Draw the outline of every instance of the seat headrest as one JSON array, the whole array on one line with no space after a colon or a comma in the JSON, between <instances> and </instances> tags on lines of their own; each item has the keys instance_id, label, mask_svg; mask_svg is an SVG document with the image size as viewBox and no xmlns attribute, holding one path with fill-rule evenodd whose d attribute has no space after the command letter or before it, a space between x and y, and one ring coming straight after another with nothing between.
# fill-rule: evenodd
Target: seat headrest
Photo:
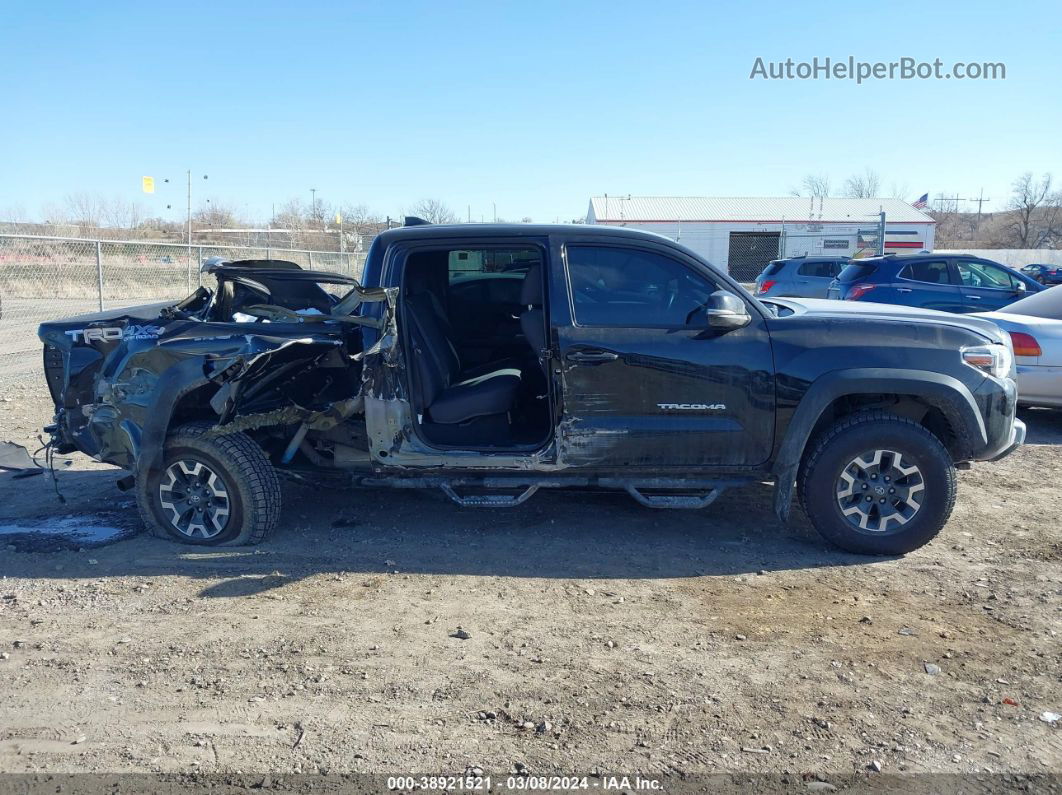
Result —
<instances>
[{"instance_id":1,"label":"seat headrest","mask_svg":"<svg viewBox=\"0 0 1062 795\"><path fill-rule=\"evenodd\" d=\"M539 263L530 267L525 276L521 288L520 303L525 306L540 306L543 302L543 290L542 267Z\"/></svg>"}]
</instances>

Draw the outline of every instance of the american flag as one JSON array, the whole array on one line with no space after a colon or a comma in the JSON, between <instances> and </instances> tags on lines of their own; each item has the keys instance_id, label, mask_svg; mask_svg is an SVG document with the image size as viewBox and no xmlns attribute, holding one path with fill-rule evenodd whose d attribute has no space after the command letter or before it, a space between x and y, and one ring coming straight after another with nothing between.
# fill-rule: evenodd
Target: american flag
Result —
<instances>
[{"instance_id":1,"label":"american flag","mask_svg":"<svg viewBox=\"0 0 1062 795\"><path fill-rule=\"evenodd\" d=\"M921 196L918 200L914 202L912 206L917 209L923 209L927 207L928 201L928 193Z\"/></svg>"}]
</instances>

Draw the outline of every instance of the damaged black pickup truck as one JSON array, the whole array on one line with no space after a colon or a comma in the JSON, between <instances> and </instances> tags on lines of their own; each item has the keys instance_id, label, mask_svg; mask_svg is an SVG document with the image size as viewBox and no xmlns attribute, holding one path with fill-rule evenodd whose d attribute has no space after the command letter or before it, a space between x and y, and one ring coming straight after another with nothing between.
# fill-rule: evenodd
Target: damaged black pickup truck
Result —
<instances>
[{"instance_id":1,"label":"damaged black pickup truck","mask_svg":"<svg viewBox=\"0 0 1062 795\"><path fill-rule=\"evenodd\" d=\"M118 485L135 490L145 524L160 535L196 545L259 543L277 526L280 514L279 473L323 485L439 488L461 506L514 506L542 488L623 489L645 506L663 508L703 508L728 486L773 479L776 515L786 521L794 489L810 521L827 539L848 550L874 554L903 554L932 540L949 518L956 495L956 466L1001 458L1024 440L1025 428L1017 419L1012 349L1008 338L988 321L918 309L849 302L790 299L759 300L684 246L653 234L603 226L471 225L437 226L413 223L377 236L367 256L362 282L276 260L206 263L205 286L183 300L45 323L40 328L47 382L57 410L51 438L59 452L79 450L129 471Z\"/></svg>"}]
</instances>

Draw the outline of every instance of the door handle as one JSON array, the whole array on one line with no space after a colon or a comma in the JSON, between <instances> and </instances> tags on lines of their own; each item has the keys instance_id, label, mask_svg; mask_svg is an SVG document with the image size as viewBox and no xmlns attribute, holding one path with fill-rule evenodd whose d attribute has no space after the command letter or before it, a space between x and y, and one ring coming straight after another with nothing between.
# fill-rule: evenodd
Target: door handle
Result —
<instances>
[{"instance_id":1,"label":"door handle","mask_svg":"<svg viewBox=\"0 0 1062 795\"><path fill-rule=\"evenodd\" d=\"M967 297L971 300L981 300L981 296L977 295L968 295Z\"/></svg>"},{"instance_id":2,"label":"door handle","mask_svg":"<svg viewBox=\"0 0 1062 795\"><path fill-rule=\"evenodd\" d=\"M619 355L613 352L597 349L579 349L581 350L570 351L566 356L567 360L575 362L602 362L616 360Z\"/></svg>"},{"instance_id":3,"label":"door handle","mask_svg":"<svg viewBox=\"0 0 1062 795\"><path fill-rule=\"evenodd\" d=\"M905 288L899 287L901 288L897 288L897 292L904 293L908 293L912 292L912 288Z\"/></svg>"}]
</instances>

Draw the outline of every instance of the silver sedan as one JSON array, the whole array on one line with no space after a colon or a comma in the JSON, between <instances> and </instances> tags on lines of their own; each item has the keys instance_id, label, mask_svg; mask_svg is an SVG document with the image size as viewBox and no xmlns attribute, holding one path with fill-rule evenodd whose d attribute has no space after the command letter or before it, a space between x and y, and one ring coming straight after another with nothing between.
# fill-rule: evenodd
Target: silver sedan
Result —
<instances>
[{"instance_id":1,"label":"silver sedan","mask_svg":"<svg viewBox=\"0 0 1062 795\"><path fill-rule=\"evenodd\" d=\"M1062 286L1034 294L1008 305L1001 311L979 313L975 316L993 321L1010 335L1015 352L1019 404L1029 406L1042 406L1062 408Z\"/></svg>"}]
</instances>

